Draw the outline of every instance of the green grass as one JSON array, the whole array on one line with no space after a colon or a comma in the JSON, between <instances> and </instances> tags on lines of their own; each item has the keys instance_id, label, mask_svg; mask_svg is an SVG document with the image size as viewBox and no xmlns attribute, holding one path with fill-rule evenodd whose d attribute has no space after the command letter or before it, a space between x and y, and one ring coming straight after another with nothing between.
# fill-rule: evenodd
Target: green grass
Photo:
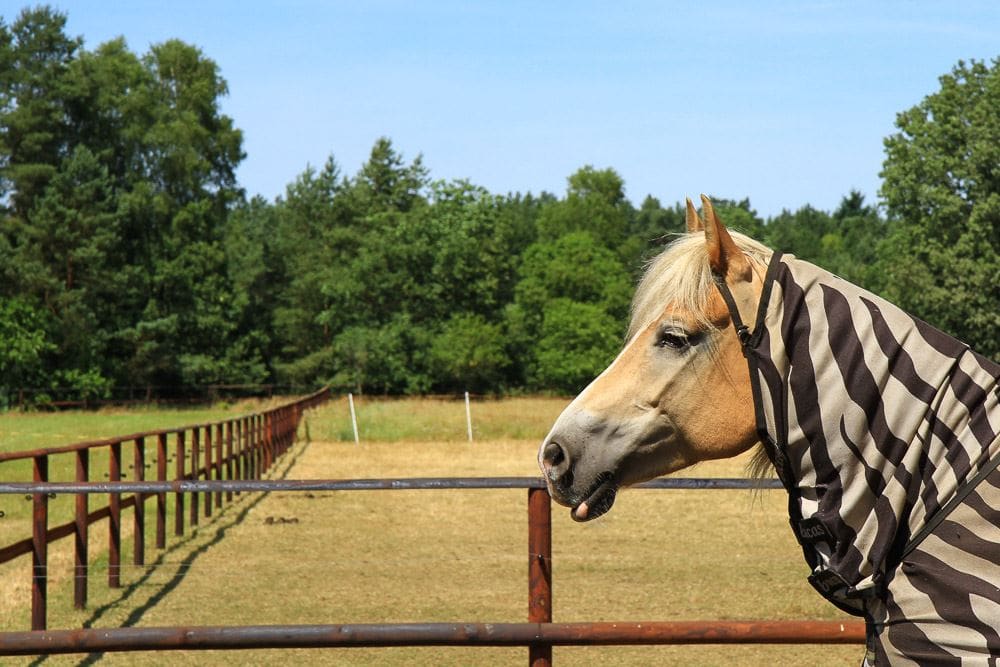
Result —
<instances>
[{"instance_id":1,"label":"green grass","mask_svg":"<svg viewBox=\"0 0 1000 667\"><path fill-rule=\"evenodd\" d=\"M464 400L420 398L402 399L375 398L354 396L354 400L360 440L372 442L407 441L460 442L469 440ZM491 441L507 439L538 439L548 431L554 420L569 402L568 398L537 398L475 399L469 403L474 441ZM310 422L311 435L315 440L353 442L354 438L347 397L337 397L318 410L315 418Z\"/></svg>"},{"instance_id":2,"label":"green grass","mask_svg":"<svg viewBox=\"0 0 1000 667\"><path fill-rule=\"evenodd\" d=\"M255 412L265 405L269 407L277 401L242 401L234 404L219 404L202 408L150 408L109 409L93 411L39 412L24 412L10 411L0 413L0 452L20 451L113 437L146 431L171 428L214 421L234 416Z\"/></svg>"}]
</instances>

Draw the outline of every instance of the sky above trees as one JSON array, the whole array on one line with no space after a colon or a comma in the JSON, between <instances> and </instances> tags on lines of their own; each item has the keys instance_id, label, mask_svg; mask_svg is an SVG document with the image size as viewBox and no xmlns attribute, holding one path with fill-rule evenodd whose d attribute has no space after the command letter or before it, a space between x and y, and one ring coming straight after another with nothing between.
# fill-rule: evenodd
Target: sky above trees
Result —
<instances>
[{"instance_id":1,"label":"sky above trees","mask_svg":"<svg viewBox=\"0 0 1000 667\"><path fill-rule=\"evenodd\" d=\"M410 158L422 153L434 179L466 178L494 192L563 192L566 176L583 164L615 168L626 181L628 198L637 206L648 193L668 202L707 191L738 199L747 198L765 217L808 204L830 211L853 188L875 202L884 153L882 140L892 132L897 112L917 104L958 60L989 60L997 55L1000 5L985 0L959 3L893 1L657 3L399 2L101 2L97 0L63 0L54 6L68 13L67 34L83 36L86 49L121 34L138 54L173 37L198 47L218 64L230 87L220 106L243 131L246 154L237 176L250 195L277 196L306 163L319 168L332 153L345 166L363 163L376 137L391 136L397 149ZM9 23L19 6L3 12Z\"/></svg>"}]
</instances>

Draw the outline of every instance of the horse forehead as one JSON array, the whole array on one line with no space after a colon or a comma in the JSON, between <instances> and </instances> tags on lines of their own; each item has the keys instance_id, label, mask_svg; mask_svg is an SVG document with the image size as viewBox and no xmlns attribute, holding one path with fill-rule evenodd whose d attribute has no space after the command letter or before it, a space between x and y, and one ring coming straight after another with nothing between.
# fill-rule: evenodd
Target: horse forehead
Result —
<instances>
[{"instance_id":1,"label":"horse forehead","mask_svg":"<svg viewBox=\"0 0 1000 667\"><path fill-rule=\"evenodd\" d=\"M714 289L706 296L704 305L700 312L696 312L679 303L668 303L661 311L659 316L651 326L647 326L639 335L652 330L653 326L664 322L675 321L692 330L697 329L706 321L717 327L727 324L730 318L728 308L718 290Z\"/></svg>"},{"instance_id":2,"label":"horse forehead","mask_svg":"<svg viewBox=\"0 0 1000 667\"><path fill-rule=\"evenodd\" d=\"M723 329L730 324L730 314L727 305L717 289L706 297L704 306L698 313L680 303L672 302L665 305L660 312L659 316L649 321L633 335L618 357L606 371L607 372L641 358L641 350L645 347L644 342L648 343L649 339L656 336L662 325L672 323L692 332L704 329L706 321L715 329Z\"/></svg>"}]
</instances>

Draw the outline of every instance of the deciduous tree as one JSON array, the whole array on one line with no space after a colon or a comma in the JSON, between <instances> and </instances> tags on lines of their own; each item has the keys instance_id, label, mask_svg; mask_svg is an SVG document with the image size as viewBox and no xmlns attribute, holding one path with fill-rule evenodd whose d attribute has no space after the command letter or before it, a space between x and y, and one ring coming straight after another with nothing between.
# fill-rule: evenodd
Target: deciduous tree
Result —
<instances>
[{"instance_id":1,"label":"deciduous tree","mask_svg":"<svg viewBox=\"0 0 1000 667\"><path fill-rule=\"evenodd\" d=\"M897 117L898 132L885 139L886 157L882 171L883 185L881 192L889 215L890 233L882 252L881 272L885 294L916 314L954 334L988 356L1000 357L1000 164L1000 58L991 62L959 62L950 73L940 77L940 89Z\"/></svg>"}]
</instances>

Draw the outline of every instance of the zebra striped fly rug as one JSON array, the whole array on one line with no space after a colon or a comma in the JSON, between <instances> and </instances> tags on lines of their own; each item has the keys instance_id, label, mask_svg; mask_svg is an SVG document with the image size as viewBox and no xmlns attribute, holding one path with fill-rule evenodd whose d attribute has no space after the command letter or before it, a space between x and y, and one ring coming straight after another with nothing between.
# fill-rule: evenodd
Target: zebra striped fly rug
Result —
<instances>
[{"instance_id":1,"label":"zebra striped fly rug","mask_svg":"<svg viewBox=\"0 0 1000 667\"><path fill-rule=\"evenodd\" d=\"M775 252L769 264L757 319L744 348L751 368L759 435L788 493L790 520L812 571L810 582L826 597L845 610L866 617L869 629L869 662L876 664L957 664L961 658L1000 656L1000 430L999 366L886 301L807 262Z\"/></svg>"},{"instance_id":2,"label":"zebra striped fly rug","mask_svg":"<svg viewBox=\"0 0 1000 667\"><path fill-rule=\"evenodd\" d=\"M617 358L566 407L539 448L538 460L553 500L570 507L573 520L589 521L611 510L618 489L710 459L737 455L759 445L757 461L772 464L788 493L789 517L808 564L812 586L841 609L866 618L868 641L866 665L998 664L1000 640L1000 366L879 297L809 263L774 251L742 234L728 232L703 195L703 221L688 200L688 231L651 262L636 291L627 341Z\"/></svg>"}]
</instances>

